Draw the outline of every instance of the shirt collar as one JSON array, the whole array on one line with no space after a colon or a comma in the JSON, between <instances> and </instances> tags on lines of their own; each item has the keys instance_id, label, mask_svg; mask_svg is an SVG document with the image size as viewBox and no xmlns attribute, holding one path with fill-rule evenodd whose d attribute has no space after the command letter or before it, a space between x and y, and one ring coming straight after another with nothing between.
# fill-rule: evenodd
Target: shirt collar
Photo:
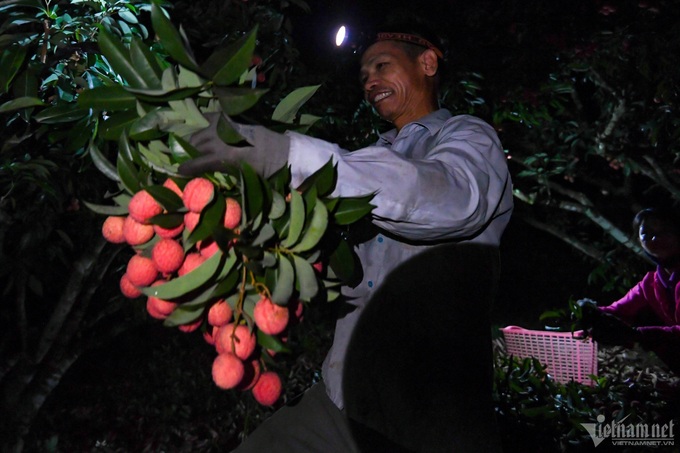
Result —
<instances>
[{"instance_id":1,"label":"shirt collar","mask_svg":"<svg viewBox=\"0 0 680 453\"><path fill-rule=\"evenodd\" d=\"M673 272L670 276L661 266L657 266L657 274L660 280L664 287L669 288L674 288L680 281L680 272Z\"/></svg>"},{"instance_id":2,"label":"shirt collar","mask_svg":"<svg viewBox=\"0 0 680 453\"><path fill-rule=\"evenodd\" d=\"M429 131L431 135L435 135L442 127L447 120L452 117L451 112L446 109L439 109L419 119L405 125L399 132L400 134L403 133L413 125L424 127ZM393 129L379 135L378 144L392 144L398 136L397 129Z\"/></svg>"}]
</instances>

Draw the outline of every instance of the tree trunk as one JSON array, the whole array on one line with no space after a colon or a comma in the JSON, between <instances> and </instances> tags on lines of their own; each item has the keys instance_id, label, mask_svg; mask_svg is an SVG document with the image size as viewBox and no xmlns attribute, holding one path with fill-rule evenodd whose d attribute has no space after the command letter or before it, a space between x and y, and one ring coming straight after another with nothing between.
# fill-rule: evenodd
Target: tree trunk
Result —
<instances>
[{"instance_id":1,"label":"tree trunk","mask_svg":"<svg viewBox=\"0 0 680 453\"><path fill-rule=\"evenodd\" d=\"M75 262L72 272L59 301L42 331L34 355L25 349L18 352L14 359L7 359L7 369L0 382L2 397L0 409L0 417L3 421L0 431L3 440L0 449L4 452L21 452L30 429L45 401L60 382L64 375L85 350L98 346L120 332L124 326L113 325L108 329L99 329L96 337L99 341L91 342L93 335L87 335L88 317L101 321L102 313L111 314L115 301L106 301L96 313L85 313L110 266L117 251L107 256L102 256L107 242L100 239Z\"/></svg>"}]
</instances>

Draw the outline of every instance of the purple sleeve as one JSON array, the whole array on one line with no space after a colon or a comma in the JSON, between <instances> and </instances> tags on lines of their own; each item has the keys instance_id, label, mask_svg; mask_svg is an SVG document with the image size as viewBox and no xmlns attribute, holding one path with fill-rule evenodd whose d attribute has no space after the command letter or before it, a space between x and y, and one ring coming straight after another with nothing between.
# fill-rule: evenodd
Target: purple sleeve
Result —
<instances>
[{"instance_id":1,"label":"purple sleeve","mask_svg":"<svg viewBox=\"0 0 680 453\"><path fill-rule=\"evenodd\" d=\"M650 301L650 297L655 299L653 288L654 278L654 272L648 272L639 283L629 290L627 294L617 301L608 306L600 307L601 311L612 314L627 323L633 325L640 314L650 309L650 304L655 301Z\"/></svg>"}]
</instances>

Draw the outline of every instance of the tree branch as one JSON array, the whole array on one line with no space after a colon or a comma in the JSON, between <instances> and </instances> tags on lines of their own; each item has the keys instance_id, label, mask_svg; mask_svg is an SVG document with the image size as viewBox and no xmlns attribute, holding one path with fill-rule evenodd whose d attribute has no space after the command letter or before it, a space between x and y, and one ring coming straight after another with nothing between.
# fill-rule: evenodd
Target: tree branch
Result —
<instances>
[{"instance_id":1,"label":"tree branch","mask_svg":"<svg viewBox=\"0 0 680 453\"><path fill-rule=\"evenodd\" d=\"M668 191L676 200L680 201L680 189L676 186L667 178L665 173L661 167L658 164L654 158L648 155L643 155L642 158L649 164L651 168L648 168L643 165L640 165L640 171L646 176Z\"/></svg>"},{"instance_id":2,"label":"tree branch","mask_svg":"<svg viewBox=\"0 0 680 453\"><path fill-rule=\"evenodd\" d=\"M601 263L605 261L605 253L596 248L577 239L567 234L567 233L552 225L541 222L531 217L520 217L530 225L538 229L546 232L554 236L593 259Z\"/></svg>"},{"instance_id":3,"label":"tree branch","mask_svg":"<svg viewBox=\"0 0 680 453\"><path fill-rule=\"evenodd\" d=\"M49 351L74 306L78 301L78 297L85 281L93 270L107 242L102 237L97 239L92 248L89 252L85 252L74 264L73 272L59 300L47 325L44 329L34 356L35 363L39 363Z\"/></svg>"}]
</instances>

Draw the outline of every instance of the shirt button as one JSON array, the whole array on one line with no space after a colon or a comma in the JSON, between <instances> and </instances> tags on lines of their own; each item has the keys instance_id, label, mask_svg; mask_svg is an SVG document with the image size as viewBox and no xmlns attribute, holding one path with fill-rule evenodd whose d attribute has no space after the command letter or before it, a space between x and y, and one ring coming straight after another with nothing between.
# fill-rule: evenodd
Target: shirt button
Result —
<instances>
[{"instance_id":1,"label":"shirt button","mask_svg":"<svg viewBox=\"0 0 680 453\"><path fill-rule=\"evenodd\" d=\"M368 281L368 287L372 288L373 286L373 281Z\"/></svg>"},{"instance_id":2,"label":"shirt button","mask_svg":"<svg viewBox=\"0 0 680 453\"><path fill-rule=\"evenodd\" d=\"M378 242L381 243L385 240L384 239L383 237L379 235L377 239Z\"/></svg>"}]
</instances>

